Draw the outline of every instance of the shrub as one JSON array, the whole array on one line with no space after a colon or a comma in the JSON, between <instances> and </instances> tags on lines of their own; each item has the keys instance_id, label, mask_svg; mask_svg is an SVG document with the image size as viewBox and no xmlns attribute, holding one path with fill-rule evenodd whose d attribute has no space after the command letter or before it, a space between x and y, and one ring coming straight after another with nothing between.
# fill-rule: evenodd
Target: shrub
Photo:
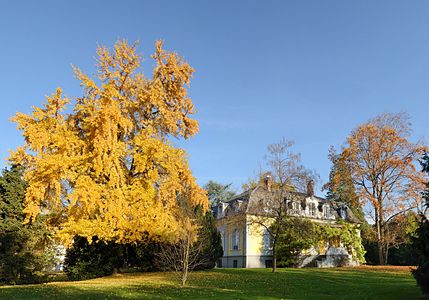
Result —
<instances>
[{"instance_id":1,"label":"shrub","mask_svg":"<svg viewBox=\"0 0 429 300\"><path fill-rule=\"evenodd\" d=\"M422 215L420 225L417 231L417 236L413 240L413 244L415 249L418 254L418 265L416 269L412 270L413 275L417 282L423 294L429 294L429 222L426 217Z\"/></svg>"},{"instance_id":2,"label":"shrub","mask_svg":"<svg viewBox=\"0 0 429 300\"><path fill-rule=\"evenodd\" d=\"M93 237L90 244L85 237L76 236L72 247L67 250L64 265L64 270L69 278L73 280L80 280L93 278L103 276L110 275L124 265L123 246L112 242L106 243L97 239L97 237Z\"/></svg>"}]
</instances>

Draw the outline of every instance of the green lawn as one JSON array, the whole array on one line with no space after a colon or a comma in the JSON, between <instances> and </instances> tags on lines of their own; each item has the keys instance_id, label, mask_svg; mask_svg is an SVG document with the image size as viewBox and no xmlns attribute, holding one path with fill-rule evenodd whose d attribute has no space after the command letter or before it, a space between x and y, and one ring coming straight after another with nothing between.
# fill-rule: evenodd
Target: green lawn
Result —
<instances>
[{"instance_id":1,"label":"green lawn","mask_svg":"<svg viewBox=\"0 0 429 300\"><path fill-rule=\"evenodd\" d=\"M327 269L281 269L276 273L271 273L269 269L220 269L209 271L196 272L192 274L187 287L180 287L174 274L168 273L143 273L123 274L91 280L76 282L55 282L39 285L13 286L6 286L0 287L0 299L150 299L296 299L419 299L420 292L408 270L404 268L349 268Z\"/></svg>"}]
</instances>

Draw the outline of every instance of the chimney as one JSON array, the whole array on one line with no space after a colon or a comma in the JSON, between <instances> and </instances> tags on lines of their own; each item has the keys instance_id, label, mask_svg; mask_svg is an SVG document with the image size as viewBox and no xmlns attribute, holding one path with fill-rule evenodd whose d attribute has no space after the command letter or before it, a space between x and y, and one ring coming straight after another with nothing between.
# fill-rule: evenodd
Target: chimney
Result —
<instances>
[{"instance_id":1,"label":"chimney","mask_svg":"<svg viewBox=\"0 0 429 300\"><path fill-rule=\"evenodd\" d=\"M307 196L311 197L314 196L314 182L313 180L309 180L307 184Z\"/></svg>"},{"instance_id":2,"label":"chimney","mask_svg":"<svg viewBox=\"0 0 429 300\"><path fill-rule=\"evenodd\" d=\"M264 178L264 180L265 188L268 190L266 191L271 191L271 176L270 174L266 174Z\"/></svg>"}]
</instances>

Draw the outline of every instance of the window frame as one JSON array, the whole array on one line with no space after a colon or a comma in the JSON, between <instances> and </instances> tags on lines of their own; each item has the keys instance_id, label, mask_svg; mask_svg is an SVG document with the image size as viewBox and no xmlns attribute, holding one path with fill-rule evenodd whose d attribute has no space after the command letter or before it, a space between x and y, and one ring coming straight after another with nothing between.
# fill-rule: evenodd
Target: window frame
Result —
<instances>
[{"instance_id":1,"label":"window frame","mask_svg":"<svg viewBox=\"0 0 429 300\"><path fill-rule=\"evenodd\" d=\"M299 215L301 212L301 206L299 202L293 201L292 204L292 214L297 215Z\"/></svg>"},{"instance_id":2,"label":"window frame","mask_svg":"<svg viewBox=\"0 0 429 300\"><path fill-rule=\"evenodd\" d=\"M236 228L235 228L232 233L231 236L231 249L234 250L240 250L240 234L238 229Z\"/></svg>"},{"instance_id":3,"label":"window frame","mask_svg":"<svg viewBox=\"0 0 429 300\"><path fill-rule=\"evenodd\" d=\"M323 207L323 217L326 219L330 219L331 217L331 211L330 206L325 204Z\"/></svg>"},{"instance_id":4,"label":"window frame","mask_svg":"<svg viewBox=\"0 0 429 300\"><path fill-rule=\"evenodd\" d=\"M308 212L309 216L317 217L316 216L316 212L317 208L315 203L311 202L308 205Z\"/></svg>"}]
</instances>

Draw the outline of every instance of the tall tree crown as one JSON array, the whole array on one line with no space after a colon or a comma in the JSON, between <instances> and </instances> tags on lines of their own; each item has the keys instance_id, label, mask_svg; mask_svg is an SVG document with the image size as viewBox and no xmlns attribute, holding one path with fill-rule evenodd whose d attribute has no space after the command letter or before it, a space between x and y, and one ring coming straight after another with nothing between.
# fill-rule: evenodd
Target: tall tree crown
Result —
<instances>
[{"instance_id":1,"label":"tall tree crown","mask_svg":"<svg viewBox=\"0 0 429 300\"><path fill-rule=\"evenodd\" d=\"M381 213L385 216L389 216L397 211L414 205L421 200L421 193L426 179L423 173L418 170L416 163L427 147L423 145L409 141L411 131L407 115L403 114L383 114L361 125L351 133L347 140L347 146L343 151L340 160L349 166L358 195L363 202L369 201L375 209L382 209Z\"/></svg>"},{"instance_id":2,"label":"tall tree crown","mask_svg":"<svg viewBox=\"0 0 429 300\"><path fill-rule=\"evenodd\" d=\"M166 52L162 47L162 42L157 42L155 54L151 56L156 64L151 79L138 71L141 61L134 44L130 45L125 41L118 41L112 51L104 47L97 48L97 59L98 81L92 79L77 68L73 69L84 90L83 96L72 100L63 96L60 88L50 97L42 107L35 107L31 114L17 113L13 120L22 131L26 143L11 154L11 161L26 166L25 178L28 183L25 204L28 221L42 212L49 214L51 224L59 235L68 241L76 234L90 238L95 235L102 239L123 242L132 242L147 236L173 239L179 226L176 219L178 213L177 198L184 197L193 205L207 206L206 192L198 186L189 169L185 151L172 147L168 137L188 138L198 133L198 123L190 117L196 111L188 95L188 88L194 70L175 53Z\"/></svg>"},{"instance_id":3,"label":"tall tree crown","mask_svg":"<svg viewBox=\"0 0 429 300\"><path fill-rule=\"evenodd\" d=\"M409 140L411 128L406 114L382 114L361 125L351 133L347 140L347 144L338 160L348 167L357 194L362 202L370 212L369 216L373 218L377 239L379 263L386 264L389 246L392 240L391 231L389 233L389 224L395 217L408 211L419 207L422 199L422 192L428 177L417 169L417 162L427 148L420 143L414 143Z\"/></svg>"}]
</instances>

